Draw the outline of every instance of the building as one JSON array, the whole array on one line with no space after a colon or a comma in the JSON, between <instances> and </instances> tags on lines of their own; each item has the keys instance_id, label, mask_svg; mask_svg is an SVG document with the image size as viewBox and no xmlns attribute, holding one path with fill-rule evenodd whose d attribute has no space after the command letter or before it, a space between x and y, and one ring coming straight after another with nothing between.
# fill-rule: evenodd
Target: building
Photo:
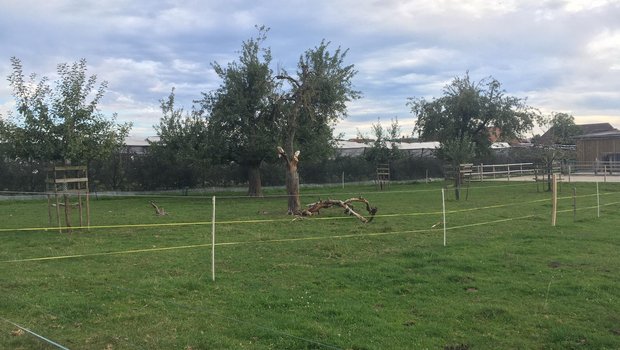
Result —
<instances>
[{"instance_id":1,"label":"building","mask_svg":"<svg viewBox=\"0 0 620 350\"><path fill-rule=\"evenodd\" d=\"M596 123L592 124L585 124L575 125L579 130L579 134L584 135L602 133L616 130L611 124L607 123ZM540 138L538 143L545 144L553 144L555 131L555 127L550 127Z\"/></svg>"},{"instance_id":2,"label":"building","mask_svg":"<svg viewBox=\"0 0 620 350\"><path fill-rule=\"evenodd\" d=\"M138 155L142 155L146 154L148 149L150 145L149 141L152 142L160 140L158 136L150 136L145 138L141 137L132 136L125 138L125 147L122 153L127 154Z\"/></svg>"},{"instance_id":3,"label":"building","mask_svg":"<svg viewBox=\"0 0 620 350\"><path fill-rule=\"evenodd\" d=\"M409 156L416 157L432 157L435 149L439 147L439 142L394 142L395 146L401 151ZM340 140L337 142L336 155L344 157L351 157L362 156L366 149L372 148L372 145L352 140ZM389 149L392 143L388 141L387 145Z\"/></svg>"},{"instance_id":4,"label":"building","mask_svg":"<svg viewBox=\"0 0 620 350\"><path fill-rule=\"evenodd\" d=\"M596 162L620 162L620 131L612 128L612 130L586 134L575 137L576 143L576 153L577 162L589 163Z\"/></svg>"}]
</instances>

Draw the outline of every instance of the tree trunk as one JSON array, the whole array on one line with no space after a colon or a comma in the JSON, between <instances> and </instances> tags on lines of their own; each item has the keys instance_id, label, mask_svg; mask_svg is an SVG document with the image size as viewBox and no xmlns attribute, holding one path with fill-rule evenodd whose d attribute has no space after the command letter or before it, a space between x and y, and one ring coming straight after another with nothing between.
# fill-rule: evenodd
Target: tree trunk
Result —
<instances>
[{"instance_id":1,"label":"tree trunk","mask_svg":"<svg viewBox=\"0 0 620 350\"><path fill-rule=\"evenodd\" d=\"M299 175L297 169L300 151L293 153L290 151L286 151L280 147L277 146L278 156L284 160L286 164L286 186L288 198L288 209L287 211L289 215L298 215L301 211L301 207L299 195ZM292 149L292 143L286 148Z\"/></svg>"},{"instance_id":2,"label":"tree trunk","mask_svg":"<svg viewBox=\"0 0 620 350\"><path fill-rule=\"evenodd\" d=\"M453 168L455 168L455 198L457 201L460 200L460 196L461 180L460 166L458 165L457 165Z\"/></svg>"},{"instance_id":3,"label":"tree trunk","mask_svg":"<svg viewBox=\"0 0 620 350\"><path fill-rule=\"evenodd\" d=\"M248 190L248 196L255 197L263 197L260 169L260 163L257 164L249 164L247 167L249 187Z\"/></svg>"},{"instance_id":4,"label":"tree trunk","mask_svg":"<svg viewBox=\"0 0 620 350\"><path fill-rule=\"evenodd\" d=\"M547 191L550 192L552 191L551 185L552 181L551 182L552 176L552 163L550 164L548 163L546 167L547 169Z\"/></svg>"},{"instance_id":5,"label":"tree trunk","mask_svg":"<svg viewBox=\"0 0 620 350\"><path fill-rule=\"evenodd\" d=\"M286 171L286 186L288 197L288 211L287 211L289 215L297 214L301 211L301 207L299 193L299 176L296 163L293 167L291 163L288 163Z\"/></svg>"}]
</instances>

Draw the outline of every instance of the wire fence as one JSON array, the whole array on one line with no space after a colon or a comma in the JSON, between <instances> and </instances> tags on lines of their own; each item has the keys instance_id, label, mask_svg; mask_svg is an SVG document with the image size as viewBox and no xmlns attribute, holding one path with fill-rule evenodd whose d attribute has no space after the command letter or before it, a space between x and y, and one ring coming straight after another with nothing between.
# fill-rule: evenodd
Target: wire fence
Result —
<instances>
[{"instance_id":1,"label":"wire fence","mask_svg":"<svg viewBox=\"0 0 620 350\"><path fill-rule=\"evenodd\" d=\"M452 235L471 235L479 227L500 227L509 223L527 226L531 220L548 220L550 226L552 194L539 191L533 183L487 184L471 185L469 199L457 201L450 190L438 184L394 186L390 191L377 191L374 186L361 187L353 191L315 189L301 198L310 201L326 197L337 198L363 196L379 207L373 223L366 225L336 210L328 209L319 216L301 220L283 215L286 195L275 193L259 198L232 195L224 196L201 196L139 195L111 197L93 201L93 224L88 227L52 226L45 198L28 201L6 201L1 203L4 219L0 227L0 239L10 243L0 253L0 263L5 271L55 262L59 264L58 268L76 269L78 265L99 264L115 257L132 257L129 263L137 264L142 259L159 256L163 253L186 255L190 252L220 251L211 262L202 253L203 265L223 264L223 274L231 273L230 259L234 259L236 249L251 250L260 245L275 255L285 243L300 245L305 249L314 249L307 242L326 242L415 236L433 245L447 244L458 244L462 237L453 242ZM66 324L80 323L91 316L58 316L53 306L47 307L42 299L23 297L25 282L11 289L11 274L2 273L0 279L5 282L2 292L13 305L0 307L0 320L51 346L66 350L70 345L62 344L69 335L41 320L62 318ZM308 337L200 306L179 302L154 290L147 291L120 285L122 277L117 277L104 288L119 291L123 303L130 303L137 297L147 300L152 307L217 319L231 327L239 325L321 348L341 348L321 339ZM591 220L620 205L620 188L612 184L582 184L557 194L560 225L569 225L578 220ZM122 348L150 348L149 341L128 331L112 340ZM169 210L168 215L156 215L149 204L152 200ZM132 267L121 259L119 272ZM98 325L91 324L81 329L94 332ZM24 314L16 312L17 307L33 310ZM173 287L162 288L165 295ZM215 220L211 217L212 211L218 213ZM208 271L202 271L201 276L209 275Z\"/></svg>"}]
</instances>

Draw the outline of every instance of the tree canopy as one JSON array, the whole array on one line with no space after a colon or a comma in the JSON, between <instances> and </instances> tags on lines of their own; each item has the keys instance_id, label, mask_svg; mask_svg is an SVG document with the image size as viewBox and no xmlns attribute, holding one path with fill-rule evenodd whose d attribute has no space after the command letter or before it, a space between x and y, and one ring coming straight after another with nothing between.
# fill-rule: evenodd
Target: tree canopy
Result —
<instances>
[{"instance_id":1,"label":"tree canopy","mask_svg":"<svg viewBox=\"0 0 620 350\"><path fill-rule=\"evenodd\" d=\"M396 142L401 133L401 128L398 122L398 118L393 118L389 127L384 127L379 118L376 124L371 124L372 139L363 135L362 133L358 131L358 138L365 141L363 142L372 146L365 151L364 156L367 160L374 162L375 164L386 163L399 158L402 156L402 151L399 150Z\"/></svg>"},{"instance_id":2,"label":"tree canopy","mask_svg":"<svg viewBox=\"0 0 620 350\"><path fill-rule=\"evenodd\" d=\"M282 115L285 150L290 153L296 145L297 134L308 121L314 121L319 125L332 125L347 115L347 102L358 98L362 95L352 87L352 79L357 73L353 65L345 65L345 60L348 50L342 50L339 46L333 53L328 50L330 43L323 40L317 47L307 50L299 59L295 75L283 70L275 78L288 82L288 89L285 88L280 97L280 110Z\"/></svg>"},{"instance_id":3,"label":"tree canopy","mask_svg":"<svg viewBox=\"0 0 620 350\"><path fill-rule=\"evenodd\" d=\"M439 141L444 148L449 140L453 144L455 139L459 144L468 139L474 143L476 153L481 154L488 152L489 140L489 128L496 128L501 131L500 140L509 140L520 137L525 132L531 130L538 114L536 110L526 104L524 99L507 95L500 82L493 77L489 77L476 82L472 81L468 72L462 77L455 77L452 82L444 87L442 96L429 101L424 98L410 98L408 104L417 121L414 133L418 133L421 140Z\"/></svg>"},{"instance_id":4,"label":"tree canopy","mask_svg":"<svg viewBox=\"0 0 620 350\"><path fill-rule=\"evenodd\" d=\"M272 78L273 73L269 66L271 62L271 53L269 48L263 47L268 29L260 26L258 36L243 42L239 59L224 66L216 62L212 63L214 70L222 81L220 87L215 91L203 94L203 98L199 101L208 118L209 140L221 161L234 161L246 169L249 181L249 195L258 196L262 194L260 174L260 165L266 157L272 156L279 133L279 125L276 119L275 105L277 82Z\"/></svg>"},{"instance_id":5,"label":"tree canopy","mask_svg":"<svg viewBox=\"0 0 620 350\"><path fill-rule=\"evenodd\" d=\"M292 74L283 69L275 78L287 83L278 99L278 111L282 129L283 151L290 156L294 155L294 150L300 146L300 134L309 126L313 126L327 135L331 136L331 126L336 122L347 115L347 102L360 97L360 92L353 89L352 80L357 73L353 65L344 64L348 50L342 50L339 46L333 53L328 50L330 42L322 41L317 47L307 50L299 59L296 72ZM296 165L292 168L289 163L286 173L286 185L289 196L288 210L290 214L300 212L299 193L299 178Z\"/></svg>"},{"instance_id":6,"label":"tree canopy","mask_svg":"<svg viewBox=\"0 0 620 350\"><path fill-rule=\"evenodd\" d=\"M173 88L167 99L160 100L160 106L162 113L159 125L153 126L160 140L154 142L150 142L149 153L161 163L174 170L173 173L178 174L174 181L177 187L182 186L188 186L195 182L200 184L204 184L206 167L209 160L207 129L207 123L197 111L185 112L183 108L175 106L175 94Z\"/></svg>"},{"instance_id":7,"label":"tree canopy","mask_svg":"<svg viewBox=\"0 0 620 350\"><path fill-rule=\"evenodd\" d=\"M352 65L344 65L345 51L338 48L333 52L328 51L329 42L324 42L300 56L295 74L282 70L276 76L270 67L272 59L271 50L264 46L269 28L258 27L258 35L243 42L238 60L224 66L215 62L211 64L222 82L217 90L205 93L198 102L208 119L209 141L221 162L236 162L246 169L249 182L249 195L261 195L260 167L263 161L276 155L275 148L280 141L290 156L301 148L309 158L319 158L327 156L333 148L333 129L335 122L346 115L346 102L359 97L359 93L351 88L351 79L356 73Z\"/></svg>"},{"instance_id":8,"label":"tree canopy","mask_svg":"<svg viewBox=\"0 0 620 350\"><path fill-rule=\"evenodd\" d=\"M565 113L560 113L554 112L548 117L543 119L543 124L549 126L550 139L547 141L551 144L561 144L566 145L575 143L574 137L579 135L583 132L575 123L574 117L572 115Z\"/></svg>"},{"instance_id":9,"label":"tree canopy","mask_svg":"<svg viewBox=\"0 0 620 350\"><path fill-rule=\"evenodd\" d=\"M23 72L21 61L14 57L10 59L14 70L8 78L16 103L16 113L12 113L7 120L0 120L0 141L5 141L10 145L6 151L11 157L43 161L72 161L78 163L86 163L94 159L101 159L119 151L131 127L131 123L115 124L116 114L108 119L97 109L107 87L107 82L103 82L97 87L97 75L87 76L87 65L84 59L70 65L63 62L57 66L58 79L52 88L46 76L37 81L37 75L33 74L26 78Z\"/></svg>"}]
</instances>

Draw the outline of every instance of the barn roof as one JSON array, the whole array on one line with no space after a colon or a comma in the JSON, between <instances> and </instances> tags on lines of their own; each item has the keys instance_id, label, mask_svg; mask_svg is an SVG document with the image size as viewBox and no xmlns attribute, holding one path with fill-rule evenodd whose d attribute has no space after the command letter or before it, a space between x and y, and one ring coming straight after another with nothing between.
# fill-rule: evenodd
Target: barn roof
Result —
<instances>
[{"instance_id":1,"label":"barn roof","mask_svg":"<svg viewBox=\"0 0 620 350\"><path fill-rule=\"evenodd\" d=\"M614 130L592 133L576 136L575 139L583 140L596 139L615 139L620 138L620 130L618 130L614 129Z\"/></svg>"},{"instance_id":2,"label":"barn roof","mask_svg":"<svg viewBox=\"0 0 620 350\"><path fill-rule=\"evenodd\" d=\"M618 131L609 123L594 123L590 124L583 124L575 125L581 130L581 135L578 137L573 138L582 138L587 135L594 134L609 132ZM551 142L555 129L554 127L551 127L542 135L540 139L542 143L547 143Z\"/></svg>"}]
</instances>

